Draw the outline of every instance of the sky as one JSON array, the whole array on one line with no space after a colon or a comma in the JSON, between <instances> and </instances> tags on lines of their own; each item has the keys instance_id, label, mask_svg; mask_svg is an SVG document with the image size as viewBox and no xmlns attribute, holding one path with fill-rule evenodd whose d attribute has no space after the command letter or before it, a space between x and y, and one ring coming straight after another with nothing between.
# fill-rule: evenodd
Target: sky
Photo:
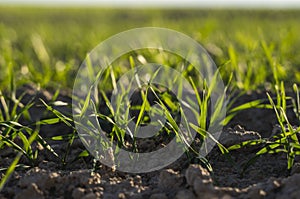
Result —
<instances>
[{"instance_id":1,"label":"sky","mask_svg":"<svg viewBox=\"0 0 300 199\"><path fill-rule=\"evenodd\" d=\"M63 0L4 0L0 0L0 4L4 4L33 5L56 5L61 6L63 5L80 6L84 5L91 6L97 5L98 6L127 7L225 7L260 8L300 8L300 0Z\"/></svg>"}]
</instances>

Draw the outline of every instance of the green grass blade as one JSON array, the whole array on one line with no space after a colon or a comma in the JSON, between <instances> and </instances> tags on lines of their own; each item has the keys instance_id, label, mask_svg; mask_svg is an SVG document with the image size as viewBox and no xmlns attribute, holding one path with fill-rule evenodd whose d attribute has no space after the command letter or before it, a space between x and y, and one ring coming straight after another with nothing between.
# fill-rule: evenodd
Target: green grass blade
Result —
<instances>
[{"instance_id":1,"label":"green grass blade","mask_svg":"<svg viewBox=\"0 0 300 199\"><path fill-rule=\"evenodd\" d=\"M63 122L68 126L74 129L75 127L70 123L73 122L73 119L69 117L66 116L60 112L56 110L52 107L47 104L46 102L41 99L39 100L46 106L47 110L51 111L55 116L56 116Z\"/></svg>"},{"instance_id":2,"label":"green grass blade","mask_svg":"<svg viewBox=\"0 0 300 199\"><path fill-rule=\"evenodd\" d=\"M13 161L7 170L3 178L1 179L0 184L0 193L4 187L4 186L7 182L9 179L11 175L14 171L19 161L22 156L22 154L20 151Z\"/></svg>"},{"instance_id":3,"label":"green grass blade","mask_svg":"<svg viewBox=\"0 0 300 199\"><path fill-rule=\"evenodd\" d=\"M47 125L56 124L62 121L61 120L60 118L51 118L49 119L44 119L36 122L35 124L38 125Z\"/></svg>"},{"instance_id":4,"label":"green grass blade","mask_svg":"<svg viewBox=\"0 0 300 199\"><path fill-rule=\"evenodd\" d=\"M233 145L227 148L230 151L239 149L249 146L254 146L260 144L266 143L266 140L262 139L257 139L259 140L249 140Z\"/></svg>"},{"instance_id":5,"label":"green grass blade","mask_svg":"<svg viewBox=\"0 0 300 199\"><path fill-rule=\"evenodd\" d=\"M79 116L80 116L81 119L86 112L89 106L90 102L92 89L90 89L84 101L84 103Z\"/></svg>"},{"instance_id":6,"label":"green grass blade","mask_svg":"<svg viewBox=\"0 0 300 199\"><path fill-rule=\"evenodd\" d=\"M1 192L4 186L9 179L9 178L15 169L22 155L22 152L20 151L15 158L9 167L4 176L1 180L0 183L0 192ZM36 129L33 134L29 137L28 141L29 143L30 146L31 144L34 140L35 140L37 135L38 135L38 131Z\"/></svg>"}]
</instances>

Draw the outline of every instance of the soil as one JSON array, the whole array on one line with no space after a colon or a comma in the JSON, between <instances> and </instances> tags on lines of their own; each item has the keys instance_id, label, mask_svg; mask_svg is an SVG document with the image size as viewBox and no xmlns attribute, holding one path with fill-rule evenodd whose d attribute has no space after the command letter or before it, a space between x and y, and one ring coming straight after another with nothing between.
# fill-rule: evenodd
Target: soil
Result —
<instances>
[{"instance_id":1,"label":"soil","mask_svg":"<svg viewBox=\"0 0 300 199\"><path fill-rule=\"evenodd\" d=\"M293 198L299 198L300 194L298 187L300 180L300 159L296 157L295 163L291 171L287 171L286 154L268 154L260 157L244 171L244 165L258 151L260 146L247 147L230 152L231 159L221 154L220 150L215 147L206 157L214 170L209 172L203 163L199 162L197 158L190 158L185 154L175 162L163 169L148 173L136 174L124 173L113 169L94 161L91 156L76 158L85 148L77 137L71 145L65 141L48 141L53 149L59 154L67 154L65 164L50 152L38 144L34 146L39 152L38 158L33 164L23 156L20 161L20 165L31 165L30 167L22 166L18 167L0 194L0 198L81 198L87 199L98 198L118 198L122 199L129 198L140 198L161 199L174 198L178 199L215 198ZM263 137L268 137L277 130L276 123L276 118L272 110L256 109L249 109L238 114L223 130L222 135L219 141L226 146L241 142L241 141ZM22 103L26 103L34 96L37 104L29 110L34 121L49 117L49 113L38 99L41 98L51 104L52 93L45 91L38 91L34 86L26 85L17 91L19 96L23 91L27 91ZM73 129L61 123L54 125L44 125L41 129L41 136L47 138L52 136L72 133ZM8 167L13 160L16 154L11 148L6 148L0 151L1 168ZM264 92L247 93L238 99L234 106L253 100L266 97ZM58 110L66 114L71 113L71 106L53 106ZM57 100L70 103L69 93L63 93L58 96ZM296 126L297 121L290 110L289 116ZM1 170L0 177L3 177L5 172ZM26 125L26 120L20 120Z\"/></svg>"}]
</instances>

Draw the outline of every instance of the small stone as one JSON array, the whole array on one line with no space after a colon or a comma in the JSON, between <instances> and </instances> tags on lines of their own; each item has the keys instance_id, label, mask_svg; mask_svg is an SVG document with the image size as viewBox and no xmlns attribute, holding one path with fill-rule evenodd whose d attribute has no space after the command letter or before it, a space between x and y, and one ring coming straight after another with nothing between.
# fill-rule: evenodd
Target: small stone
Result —
<instances>
[{"instance_id":1,"label":"small stone","mask_svg":"<svg viewBox=\"0 0 300 199\"><path fill-rule=\"evenodd\" d=\"M267 195L265 191L258 187L254 187L251 189L250 190L248 195L249 199L261 199L265 198L266 194Z\"/></svg>"},{"instance_id":2,"label":"small stone","mask_svg":"<svg viewBox=\"0 0 300 199\"><path fill-rule=\"evenodd\" d=\"M81 199L85 194L85 190L83 188L79 187L77 188L75 188L72 192L72 197L75 199Z\"/></svg>"},{"instance_id":3,"label":"small stone","mask_svg":"<svg viewBox=\"0 0 300 199\"><path fill-rule=\"evenodd\" d=\"M235 198L246 192L247 190L246 188L242 189L234 187L216 187L218 186L214 187L215 192L222 196L222 199Z\"/></svg>"},{"instance_id":4,"label":"small stone","mask_svg":"<svg viewBox=\"0 0 300 199\"><path fill-rule=\"evenodd\" d=\"M126 197L124 193L119 193L118 196L119 199L125 199Z\"/></svg>"},{"instance_id":5,"label":"small stone","mask_svg":"<svg viewBox=\"0 0 300 199\"><path fill-rule=\"evenodd\" d=\"M200 178L198 177L197 176L194 180L193 187L195 192L197 196L201 196L206 194L209 193L214 194L215 192L214 187L212 183L208 183Z\"/></svg>"},{"instance_id":6,"label":"small stone","mask_svg":"<svg viewBox=\"0 0 300 199\"><path fill-rule=\"evenodd\" d=\"M278 188L282 185L279 184L281 183L276 180L274 180L273 183L274 187Z\"/></svg>"},{"instance_id":7,"label":"small stone","mask_svg":"<svg viewBox=\"0 0 300 199\"><path fill-rule=\"evenodd\" d=\"M209 172L205 169L199 165L193 164L191 164L188 168L185 173L185 177L188 184L188 185L192 186L194 185L194 181L197 177L198 178L202 180L206 183L212 183L212 180Z\"/></svg>"},{"instance_id":8,"label":"small stone","mask_svg":"<svg viewBox=\"0 0 300 199\"><path fill-rule=\"evenodd\" d=\"M278 190L281 186L281 184L280 179L277 179L273 177L272 177L268 179L266 183L266 185L260 185L261 183L256 184L261 187L259 188L263 188L263 191L264 189L267 193L272 192L276 192L276 190Z\"/></svg>"},{"instance_id":9,"label":"small stone","mask_svg":"<svg viewBox=\"0 0 300 199\"><path fill-rule=\"evenodd\" d=\"M86 186L92 184L100 184L101 180L101 178L99 174L97 173L92 174L89 170L77 170L79 171L74 171L69 173L69 175L63 176L61 180L66 183L70 182L71 181L73 185L78 186Z\"/></svg>"},{"instance_id":10,"label":"small stone","mask_svg":"<svg viewBox=\"0 0 300 199\"><path fill-rule=\"evenodd\" d=\"M18 183L18 185L21 187L27 187L32 183L34 183L38 185L41 190L45 190L49 187L52 187L57 185L56 180L59 176L59 174L55 172L53 172L47 173L45 170L37 168L33 168L33 169L28 171L28 172L23 179L22 177Z\"/></svg>"},{"instance_id":11,"label":"small stone","mask_svg":"<svg viewBox=\"0 0 300 199\"><path fill-rule=\"evenodd\" d=\"M96 197L98 198L102 198L103 194L103 191L99 191L101 192L95 192Z\"/></svg>"},{"instance_id":12,"label":"small stone","mask_svg":"<svg viewBox=\"0 0 300 199\"><path fill-rule=\"evenodd\" d=\"M160 172L159 181L159 186L163 188L164 189L173 189L180 186L183 182L183 177L182 177L176 172L171 169L167 169Z\"/></svg>"},{"instance_id":13,"label":"small stone","mask_svg":"<svg viewBox=\"0 0 300 199\"><path fill-rule=\"evenodd\" d=\"M15 199L21 199L25 198L36 199L42 199L44 198L43 193L38 187L35 183L31 183L27 188L18 193L15 197Z\"/></svg>"}]
</instances>

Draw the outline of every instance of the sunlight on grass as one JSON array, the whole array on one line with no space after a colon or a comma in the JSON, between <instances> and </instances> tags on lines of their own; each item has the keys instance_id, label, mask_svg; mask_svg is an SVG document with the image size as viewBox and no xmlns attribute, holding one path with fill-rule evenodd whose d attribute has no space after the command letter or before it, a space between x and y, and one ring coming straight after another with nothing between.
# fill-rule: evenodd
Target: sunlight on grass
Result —
<instances>
[{"instance_id":1,"label":"sunlight on grass","mask_svg":"<svg viewBox=\"0 0 300 199\"><path fill-rule=\"evenodd\" d=\"M233 10L130 10L62 8L56 8L50 11L45 8L24 8L0 7L0 150L12 147L15 157L8 168L0 167L3 176L0 182L0 192L15 169L22 168L31 168L35 166L39 155L38 151L34 145L41 145L57 158L63 167L85 157L92 155L96 156L93 167L95 169L97 155L84 150L73 160L68 160L69 148L78 137L74 124L78 125L96 140L81 139L86 146L98 140L104 150L109 150L117 155L122 148L136 152L140 150L136 135L143 126L154 125L161 127L155 137L163 134L165 139L175 137L178 144L186 151L189 157L199 155L199 146L195 147L189 144L193 130L200 139L200 148L206 144L205 140L209 139L216 144L222 154L230 158L231 151L252 146L260 146L253 156L245 165L243 172L261 156L268 153L285 153L287 160L287 170L291 170L296 156L300 154L299 134L300 127L292 124L287 112L292 109L299 123L300 119L300 96L299 92L300 76L300 52L299 21L300 15L297 10L283 11L247 10L243 11ZM102 41L115 34L129 29L143 26L155 26L173 29L191 36L204 46L215 62L226 86L222 94L214 105L215 112L211 112L211 101L217 75L214 75L211 82L201 78L192 65L183 58L159 49L138 50L122 56L101 74L101 83L90 88L86 98L80 101L78 96L72 96L74 101L79 100L75 116L85 121L91 120L88 127L80 126L72 117L57 110L55 106L70 106L70 104L56 100L59 94L72 88L77 70L89 51ZM274 110L281 132L268 138L245 141L226 148L215 137L209 128L215 124L226 125L239 113L252 108ZM174 96L183 99L183 83L178 84L178 93L172 93L172 86L178 79L167 78L168 87L155 84L150 85L142 84L137 74L132 80L137 82L139 89L135 90L139 100L136 104L130 103L126 110L119 111L125 101L123 96L118 96L115 112L110 101L112 90L118 89L127 94L131 88L118 87L118 81L123 73L149 63L157 63L177 70L190 83L196 99L175 100ZM22 103L25 93L17 95L17 89L23 84L35 84L39 88L45 88L53 92L53 98L48 102L40 99L41 104L50 116L33 122L29 110L38 103L32 98L26 104ZM40 126L62 124L72 129L71 133L45 138L40 135ZM240 96L251 91L261 91L266 92L265 98L248 101L237 106L233 106ZM48 141L67 141L68 147L64 154L57 154ZM189 122L179 103L189 109L198 120L194 123ZM91 60L87 59L88 63L87 75L91 79L98 77ZM222 106L225 102L227 106L227 114L224 120L219 120L218 116L222 114ZM202 163L212 172L213 168L205 157L200 157ZM18 163L23 155L30 162L25 165ZM156 115L164 116L165 120L150 121ZM102 127L107 140L103 140L98 132ZM133 130L128 127L129 122L135 122ZM180 125L184 125L186 132L180 131ZM152 81L159 71L151 75ZM114 142L118 145L111 149ZM149 101L149 94L153 99ZM178 123L181 118L183 124ZM231 97L237 93L237 97Z\"/></svg>"}]
</instances>

